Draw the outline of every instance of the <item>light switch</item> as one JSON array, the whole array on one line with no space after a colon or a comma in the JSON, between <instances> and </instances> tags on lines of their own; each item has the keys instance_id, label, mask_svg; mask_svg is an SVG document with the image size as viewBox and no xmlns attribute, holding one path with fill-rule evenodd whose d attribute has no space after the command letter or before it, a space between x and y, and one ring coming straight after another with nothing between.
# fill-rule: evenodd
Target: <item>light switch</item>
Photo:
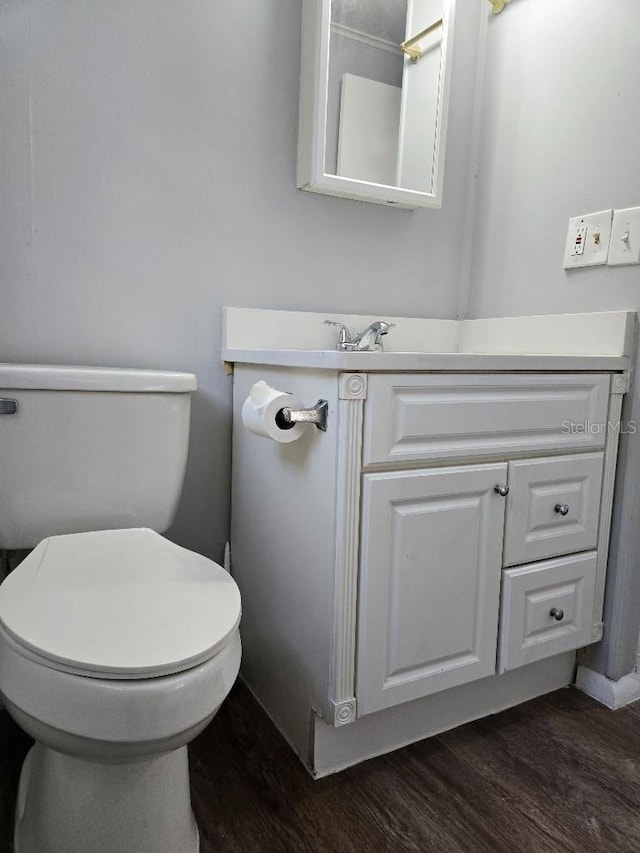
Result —
<instances>
[{"instance_id":1,"label":"light switch","mask_svg":"<svg viewBox=\"0 0 640 853\"><path fill-rule=\"evenodd\" d=\"M609 256L608 265L617 265L636 264L640 263L640 207L614 210Z\"/></svg>"},{"instance_id":2,"label":"light switch","mask_svg":"<svg viewBox=\"0 0 640 853\"><path fill-rule=\"evenodd\" d=\"M613 211L610 209L570 219L565 249L564 262L564 269L570 269L580 267L606 264L611 230L611 223Z\"/></svg>"}]
</instances>

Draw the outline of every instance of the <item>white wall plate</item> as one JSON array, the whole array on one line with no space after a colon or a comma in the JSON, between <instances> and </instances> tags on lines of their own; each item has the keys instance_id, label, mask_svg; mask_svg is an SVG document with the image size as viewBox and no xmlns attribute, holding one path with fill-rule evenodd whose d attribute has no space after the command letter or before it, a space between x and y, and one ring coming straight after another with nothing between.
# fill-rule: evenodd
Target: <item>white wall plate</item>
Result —
<instances>
[{"instance_id":1,"label":"white wall plate","mask_svg":"<svg viewBox=\"0 0 640 853\"><path fill-rule=\"evenodd\" d=\"M565 247L564 268L569 269L580 267L606 264L607 260L611 231L612 209L576 217L570 219Z\"/></svg>"},{"instance_id":2,"label":"white wall plate","mask_svg":"<svg viewBox=\"0 0 640 853\"><path fill-rule=\"evenodd\" d=\"M608 265L624 265L640 263L640 207L635 207L614 211L608 260Z\"/></svg>"}]
</instances>

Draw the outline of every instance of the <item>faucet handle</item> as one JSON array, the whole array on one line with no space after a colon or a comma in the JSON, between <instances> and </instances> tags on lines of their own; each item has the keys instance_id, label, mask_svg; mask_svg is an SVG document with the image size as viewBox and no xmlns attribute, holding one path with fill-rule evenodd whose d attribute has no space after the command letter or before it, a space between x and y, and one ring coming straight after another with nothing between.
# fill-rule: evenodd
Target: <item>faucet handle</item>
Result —
<instances>
[{"instance_id":1,"label":"faucet handle","mask_svg":"<svg viewBox=\"0 0 640 853\"><path fill-rule=\"evenodd\" d=\"M323 325L330 326L335 326L340 328L338 339L337 348L338 350L342 350L346 349L347 345L351 343L352 338L351 333L347 326L341 322L330 320L325 320Z\"/></svg>"}]
</instances>

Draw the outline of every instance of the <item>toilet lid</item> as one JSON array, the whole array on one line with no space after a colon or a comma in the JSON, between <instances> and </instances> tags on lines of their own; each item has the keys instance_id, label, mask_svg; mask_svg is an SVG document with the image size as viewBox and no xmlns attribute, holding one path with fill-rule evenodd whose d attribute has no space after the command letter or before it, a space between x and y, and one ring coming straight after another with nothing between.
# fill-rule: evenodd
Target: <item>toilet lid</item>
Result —
<instances>
[{"instance_id":1,"label":"toilet lid","mask_svg":"<svg viewBox=\"0 0 640 853\"><path fill-rule=\"evenodd\" d=\"M241 608L239 590L230 575L213 561L173 544L155 532L145 529L131 529L56 536L44 539L0 585L0 623L19 644L57 668L105 678L142 678L176 673L208 660L225 645L239 624Z\"/></svg>"}]
</instances>

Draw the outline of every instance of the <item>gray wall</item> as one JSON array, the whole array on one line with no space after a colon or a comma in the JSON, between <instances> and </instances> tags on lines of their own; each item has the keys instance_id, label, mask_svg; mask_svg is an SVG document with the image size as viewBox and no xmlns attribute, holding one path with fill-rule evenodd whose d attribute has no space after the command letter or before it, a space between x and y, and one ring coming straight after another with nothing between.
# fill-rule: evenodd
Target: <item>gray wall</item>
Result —
<instances>
[{"instance_id":1,"label":"gray wall","mask_svg":"<svg viewBox=\"0 0 640 853\"><path fill-rule=\"evenodd\" d=\"M1 5L2 50L0 56L0 287L0 360L165 367L197 372L200 389L194 402L190 460L183 499L172 535L180 543L218 559L228 532L231 388L220 362L220 308L225 305L442 317L456 316L460 272L460 228L465 216L480 4L460 4L447 159L447 179L444 211L409 212L303 193L295 189L300 0L108 0L6 0Z\"/></svg>"},{"instance_id":2,"label":"gray wall","mask_svg":"<svg viewBox=\"0 0 640 853\"><path fill-rule=\"evenodd\" d=\"M640 157L637 138L640 125L640 3L636 0L618 0L604 4L597 0L513 0L499 16L489 16L481 130L481 154L479 159L473 269L469 284L468 314L472 317L501 316L610 310L640 305L640 266L563 271L563 256L569 218L598 210L640 205Z\"/></svg>"}]
</instances>

